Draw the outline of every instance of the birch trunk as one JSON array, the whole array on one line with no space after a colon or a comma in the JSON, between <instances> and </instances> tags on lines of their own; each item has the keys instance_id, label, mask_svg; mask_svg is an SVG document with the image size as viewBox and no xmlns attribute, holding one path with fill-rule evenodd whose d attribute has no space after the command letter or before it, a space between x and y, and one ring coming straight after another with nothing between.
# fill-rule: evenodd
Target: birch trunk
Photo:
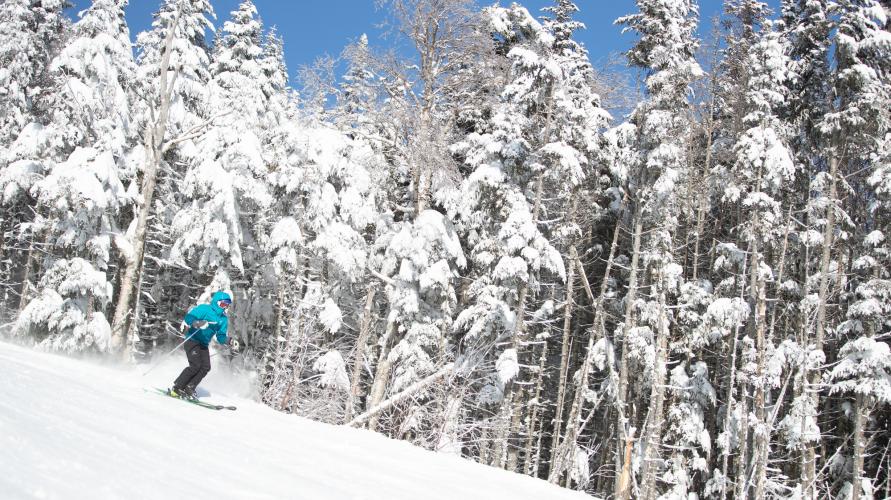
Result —
<instances>
[{"instance_id":1,"label":"birch trunk","mask_svg":"<svg viewBox=\"0 0 891 500\"><path fill-rule=\"evenodd\" d=\"M359 335L357 340L353 360L350 392L349 399L345 416L345 421L352 420L357 400L361 397L361 370L367 342L371 329L371 323L374 299L377 289L377 283L372 283L368 289L360 327Z\"/></svg>"},{"instance_id":2,"label":"birch trunk","mask_svg":"<svg viewBox=\"0 0 891 500\"><path fill-rule=\"evenodd\" d=\"M392 319L388 324L385 334L384 343L380 352L373 382L366 406L367 411L380 405L386 392L386 387L392 367L392 363L389 358L389 354L393 344L395 330L396 326ZM376 431L379 422L378 411L370 419L368 423L368 428L373 431Z\"/></svg>"},{"instance_id":3,"label":"birch trunk","mask_svg":"<svg viewBox=\"0 0 891 500\"><path fill-rule=\"evenodd\" d=\"M132 318L132 302L139 299L136 288L140 280L143 264L148 217L155 190L158 170L162 161L164 141L166 134L169 109L173 90L173 81L168 82L169 65L173 44L180 15L179 10L168 29L159 69L159 88L160 101L155 122L146 128L144 144L146 155L137 217L137 223L132 240L133 253L126 259L118 299L112 324L112 332L111 345L114 350L120 349L122 355L126 360L130 355L126 337Z\"/></svg>"}]
</instances>

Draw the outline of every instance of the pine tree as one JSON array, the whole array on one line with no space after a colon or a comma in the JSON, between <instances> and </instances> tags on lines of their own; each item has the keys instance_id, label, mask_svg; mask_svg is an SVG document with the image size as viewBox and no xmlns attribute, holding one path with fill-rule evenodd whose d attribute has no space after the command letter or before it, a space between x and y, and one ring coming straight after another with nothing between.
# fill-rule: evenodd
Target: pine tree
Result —
<instances>
[{"instance_id":1,"label":"pine tree","mask_svg":"<svg viewBox=\"0 0 891 500\"><path fill-rule=\"evenodd\" d=\"M636 253L641 235L641 223L645 223L651 235L646 239L647 267L651 292L639 315L642 326L652 338L651 345L655 353L654 373L651 385L647 426L644 432L641 497L648 500L657 496L659 490L656 485L657 465L662 439L667 361L671 319L667 308L670 299L678 293L682 278L682 269L674 261L672 236L678 225L680 203L675 187L686 178L686 161L682 142L684 113L688 105L689 85L703 73L694 58L697 43L695 35L697 8L688 1L639 0L639 13L624 17L616 21L639 33L640 39L627 54L630 64L647 71L646 85L649 98L637 107L630 118L637 129L641 163L633 176L628 190L635 208L634 248ZM620 442L623 447L629 423L620 421ZM625 324L624 344L630 343L629 335L635 325ZM620 381L620 405L625 405L624 384ZM623 365L630 353L623 344ZM617 495L626 495L628 491L619 491L617 482ZM635 307L633 301L625 307Z\"/></svg>"},{"instance_id":2,"label":"pine tree","mask_svg":"<svg viewBox=\"0 0 891 500\"><path fill-rule=\"evenodd\" d=\"M891 45L884 27L886 17L878 1L857 2L841 0L833 7L838 16L832 88L835 100L818 126L827 146L829 173L823 262L835 239L843 240L852 212L857 206L845 206L837 198L836 185L842 188L848 183L859 183L863 164L869 165L880 173L884 147L891 120L891 84L887 81L891 71ZM873 318L889 305L880 275L874 267L872 275L867 274L855 290L857 298L847 309L847 316L861 324L840 323L838 330L847 330L851 337L838 353L840 363L833 368L829 378L834 382L830 392L855 393L853 414L854 424L852 478L849 489L853 500L872 493L873 485L865 474L864 457L869 448L864 437L872 406L889 402L889 360L887 344L875 341L873 337L883 326ZM858 231L865 256L883 254L879 248L884 234L880 231ZM821 274L820 287L821 306L817 318L817 348L823 344L822 325L825 307L822 302L829 301L827 277ZM869 259L860 258L858 267L870 269ZM839 236L835 236L833 224L836 220L842 229ZM879 174L874 173L867 182L874 181ZM880 204L884 197L879 194L876 199Z\"/></svg>"},{"instance_id":3,"label":"pine tree","mask_svg":"<svg viewBox=\"0 0 891 500\"><path fill-rule=\"evenodd\" d=\"M261 40L262 26L256 16L256 8L250 0L245 0L232 15L232 19L223 24L223 34L217 42L210 71L212 75L208 88L209 116L220 115L199 142L183 180L182 193L191 203L189 209L180 211L171 222L174 239L170 254L173 261L194 263L198 272L220 273L230 276L233 271L244 273L246 265L242 247L255 246L257 235L255 221L245 218L246 213L262 213L272 201L265 183L266 167L262 157L260 124L265 115L266 101L263 91L263 72L260 64L262 53ZM224 282L232 278L221 278Z\"/></svg>"},{"instance_id":4,"label":"pine tree","mask_svg":"<svg viewBox=\"0 0 891 500\"><path fill-rule=\"evenodd\" d=\"M768 357L775 347L768 331L767 300L767 284L775 279L775 271L766 256L778 253L779 248L771 248L784 234L784 213L788 210L781 203L785 188L795 179L796 170L788 144L788 129L779 118L779 112L786 104L787 98L781 91L787 78L788 61L779 34L767 24L761 40L753 45L747 65L750 69L748 88L745 99L743 124L748 128L741 134L734 147L736 158L724 196L726 201L740 204L739 212L742 218L741 235L750 258L748 266L749 280L748 296L752 316L748 321L749 331L758 357L755 368L745 370L744 384L741 388L741 398L749 399L746 387L754 388L753 407L754 412L752 461L754 465L753 480L753 493L757 498L765 494L768 455L771 429L767 420L767 393L772 386L767 373ZM737 470L737 494L744 494L746 470ZM741 429L740 441L746 439L747 429Z\"/></svg>"},{"instance_id":5,"label":"pine tree","mask_svg":"<svg viewBox=\"0 0 891 500\"><path fill-rule=\"evenodd\" d=\"M59 51L66 38L70 24L63 11L71 5L67 0L9 0L0 5L0 63L3 69L0 73L0 88L4 89L0 97L0 144L8 145L28 123L45 121L41 114L45 109L41 102L53 88L50 74L50 63Z\"/></svg>"},{"instance_id":6,"label":"pine tree","mask_svg":"<svg viewBox=\"0 0 891 500\"><path fill-rule=\"evenodd\" d=\"M27 229L34 215L34 200L28 193L32 185L49 167L45 160L59 161L63 159L60 154L62 138L43 126L52 120L46 101L57 89L50 67L51 61L59 52L70 31L70 24L63 11L71 4L65 0L14 0L0 4L0 107L0 182L3 186L4 217L0 217L0 228L4 250L3 288L6 307L13 311L21 309L26 304L30 291L31 272L37 260L35 252L42 238ZM17 252L14 247L26 247L27 251ZM24 265L14 265L15 261L23 261ZM11 236L17 233L16 242Z\"/></svg>"},{"instance_id":7,"label":"pine tree","mask_svg":"<svg viewBox=\"0 0 891 500\"><path fill-rule=\"evenodd\" d=\"M374 130L369 130L369 123L372 119L377 105L377 77L372 68L373 58L370 52L367 34L362 34L358 40L344 51L344 55L348 62L348 67L343 77L343 81L338 98L338 105L340 115L338 119L346 130L357 129L358 133L368 136L374 134Z\"/></svg>"},{"instance_id":8,"label":"pine tree","mask_svg":"<svg viewBox=\"0 0 891 500\"><path fill-rule=\"evenodd\" d=\"M606 210L597 204L606 198L603 172L596 169L605 162L606 141L601 135L611 117L601 106L600 96L594 93L595 75L586 49L572 38L576 31L585 27L572 17L579 9L573 1L559 0L554 6L545 8L553 17L545 20L542 27L554 37L547 56L561 71L552 91L553 102L548 119L553 124L541 140L549 142L542 150L550 166L546 179L551 186L548 190L558 193L559 201L547 209L548 213L564 214L563 221L551 229L567 261L568 267L565 295L560 367L558 377L550 478L553 482L558 480L571 455L576 451L581 402L575 402L565 414L574 298L574 271L577 267L579 245L583 234L604 217ZM578 204L588 205L592 200L590 214L582 217L576 215ZM566 423L566 435L561 446L560 437L564 414L569 417ZM571 473L580 478L578 470Z\"/></svg>"},{"instance_id":9,"label":"pine tree","mask_svg":"<svg viewBox=\"0 0 891 500\"><path fill-rule=\"evenodd\" d=\"M117 232L116 217L127 200L121 179L134 135L129 125L130 97L126 89L132 81L135 67L130 49L129 34L123 14L123 3L105 0L96 0L73 27L72 37L49 67L56 79L57 91L49 98L52 120L46 127L58 138L55 150L45 163L49 168L45 176L31 188L37 202L37 214L33 230L45 236L49 248L67 257L61 259L47 258L47 276L41 279L41 293L25 307L17 325L19 332L42 326L46 331L38 335L44 345L70 351L89 348L104 350L108 347L110 328L102 311L110 298L111 283L103 277L111 258L111 234ZM66 159L57 163L51 158L58 155Z\"/></svg>"},{"instance_id":10,"label":"pine tree","mask_svg":"<svg viewBox=\"0 0 891 500\"><path fill-rule=\"evenodd\" d=\"M554 70L550 35L521 8L516 6L508 10L491 9L492 18L511 20L502 28L505 39L521 39L506 54L512 64L512 77L504 89L485 133L473 132L452 148L473 171L462 184L458 216L468 237L467 244L473 271L473 281L467 291L471 303L457 318L456 325L476 352L486 352L488 346L509 338L509 343L498 355L494 373L486 374L488 384L481 389L492 396L486 398L501 405L498 414L498 440L492 463L511 470L517 467L520 444L514 444L515 436L529 436L520 428L524 397L517 384L532 375L520 371L519 365L530 363L532 334L528 330L526 312L538 290L540 273L548 272L560 279L565 279L566 269L562 257L539 227L546 179L577 186L584 177L588 157L560 139L578 144L586 138L574 135L571 121L564 130L559 126L573 108L569 86L561 87L563 74ZM588 115L596 123L602 116Z\"/></svg>"}]
</instances>

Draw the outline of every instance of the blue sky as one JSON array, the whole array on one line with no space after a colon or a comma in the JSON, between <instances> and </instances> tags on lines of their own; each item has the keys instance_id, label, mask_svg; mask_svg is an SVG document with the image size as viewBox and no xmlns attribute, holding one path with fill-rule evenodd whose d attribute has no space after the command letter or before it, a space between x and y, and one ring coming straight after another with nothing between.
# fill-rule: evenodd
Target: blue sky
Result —
<instances>
[{"instance_id":1,"label":"blue sky","mask_svg":"<svg viewBox=\"0 0 891 500\"><path fill-rule=\"evenodd\" d=\"M368 33L371 45L389 45L389 41L380 39L381 30L375 27L387 16L375 8L375 0L254 0L265 27L276 26L285 43L285 53L290 74L294 76L301 65L310 64L317 58L326 54L336 57L347 44L355 40L363 33ZM627 50L634 41L633 33L622 34L620 28L612 23L617 17L635 12L634 0L575 0L580 9L578 17L588 28L576 36L585 45L595 66L604 61L612 54ZM161 0L130 0L127 16L132 37L149 27L152 14L160 6ZM220 27L241 0L211 0L217 15L216 26ZM702 24L708 26L710 18L720 12L722 0L700 0ZM541 8L553 4L553 0L516 0L538 16ZM72 16L89 5L91 0L73 0ZM487 6L492 0L478 2ZM774 6L779 0L769 0ZM503 5L509 4L509 0L502 0Z\"/></svg>"}]
</instances>

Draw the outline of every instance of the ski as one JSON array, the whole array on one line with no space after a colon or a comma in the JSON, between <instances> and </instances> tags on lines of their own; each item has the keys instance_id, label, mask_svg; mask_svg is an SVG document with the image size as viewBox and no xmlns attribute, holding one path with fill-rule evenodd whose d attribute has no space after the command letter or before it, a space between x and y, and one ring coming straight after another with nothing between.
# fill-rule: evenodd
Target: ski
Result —
<instances>
[{"instance_id":1,"label":"ski","mask_svg":"<svg viewBox=\"0 0 891 500\"><path fill-rule=\"evenodd\" d=\"M168 394L166 389L156 388L148 389L144 389L148 392L154 392L160 395L174 399L190 403L204 408L216 410L237 410L236 406L214 404L196 399L192 400L188 399L174 397Z\"/></svg>"}]
</instances>

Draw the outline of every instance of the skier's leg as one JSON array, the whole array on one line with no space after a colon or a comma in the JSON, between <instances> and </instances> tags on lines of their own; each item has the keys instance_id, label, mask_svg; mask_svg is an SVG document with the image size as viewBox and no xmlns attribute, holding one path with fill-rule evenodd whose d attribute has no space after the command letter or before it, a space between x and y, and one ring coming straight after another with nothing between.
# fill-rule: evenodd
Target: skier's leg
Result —
<instances>
[{"instance_id":1,"label":"skier's leg","mask_svg":"<svg viewBox=\"0 0 891 500\"><path fill-rule=\"evenodd\" d=\"M174 382L174 389L178 392L182 391L193 377L200 371L202 365L201 354L201 345L197 342L189 340L184 345L189 365L181 373Z\"/></svg>"},{"instance_id":2,"label":"skier's leg","mask_svg":"<svg viewBox=\"0 0 891 500\"><path fill-rule=\"evenodd\" d=\"M211 369L209 350L207 346L200 345L198 350L196 371L192 377L187 382L184 389L189 393L194 394L198 385Z\"/></svg>"}]
</instances>

